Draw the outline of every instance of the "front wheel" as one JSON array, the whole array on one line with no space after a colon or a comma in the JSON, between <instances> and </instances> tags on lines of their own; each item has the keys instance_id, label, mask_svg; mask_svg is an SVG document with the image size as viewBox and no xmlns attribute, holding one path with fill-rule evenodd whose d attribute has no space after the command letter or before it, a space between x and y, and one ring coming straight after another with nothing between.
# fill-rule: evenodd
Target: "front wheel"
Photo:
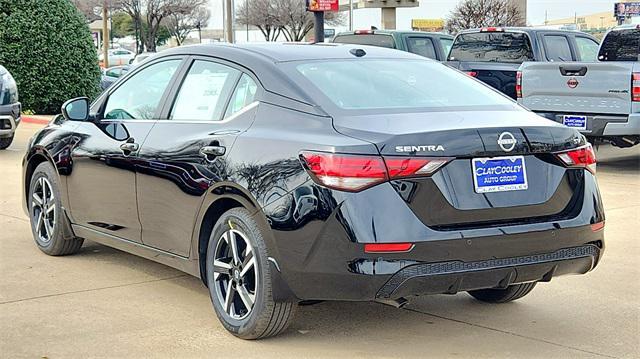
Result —
<instances>
[{"instance_id":1,"label":"front wheel","mask_svg":"<svg viewBox=\"0 0 640 359\"><path fill-rule=\"evenodd\" d=\"M274 302L272 295L271 267L268 262L268 252L261 231L247 210L243 208L234 208L223 214L214 227L209 240L206 260L207 282L213 307L220 321L229 332L242 339L259 339L278 335L286 329L294 316L296 304L292 302Z\"/></svg>"},{"instance_id":2,"label":"front wheel","mask_svg":"<svg viewBox=\"0 0 640 359\"><path fill-rule=\"evenodd\" d=\"M469 291L468 293L476 299L480 301L491 303L504 303L516 300L523 297L532 291L537 282L530 282L528 283L524 283L511 285L504 289L485 289Z\"/></svg>"}]
</instances>

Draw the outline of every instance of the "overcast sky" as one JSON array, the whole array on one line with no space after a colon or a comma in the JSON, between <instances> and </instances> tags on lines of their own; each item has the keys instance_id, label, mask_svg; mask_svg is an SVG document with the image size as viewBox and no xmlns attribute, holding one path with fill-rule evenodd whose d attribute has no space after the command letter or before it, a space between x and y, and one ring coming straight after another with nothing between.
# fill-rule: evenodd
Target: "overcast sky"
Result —
<instances>
[{"instance_id":1,"label":"overcast sky","mask_svg":"<svg viewBox=\"0 0 640 359\"><path fill-rule=\"evenodd\" d=\"M550 20L574 16L574 14L583 15L599 12L609 11L613 14L613 4L620 0L528 0L527 23L532 24L543 24L546 10ZM460 0L420 0L420 6L416 8L397 9L397 29L410 29L412 18L445 18ZM368 28L372 25L380 28L380 9L362 9L354 11L354 27L362 29ZM222 28L222 0L211 0L212 14L212 20L210 24L211 28Z\"/></svg>"}]
</instances>

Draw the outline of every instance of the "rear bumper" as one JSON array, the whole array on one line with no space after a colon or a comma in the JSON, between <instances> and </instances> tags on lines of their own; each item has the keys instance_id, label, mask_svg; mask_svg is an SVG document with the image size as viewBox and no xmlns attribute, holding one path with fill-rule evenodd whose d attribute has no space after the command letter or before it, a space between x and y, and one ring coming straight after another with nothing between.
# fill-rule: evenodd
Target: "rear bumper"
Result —
<instances>
[{"instance_id":1,"label":"rear bumper","mask_svg":"<svg viewBox=\"0 0 640 359\"><path fill-rule=\"evenodd\" d=\"M13 136L14 133L21 120L20 116L21 110L21 104L20 102L12 104L4 105L0 105L0 138L9 137Z\"/></svg>"},{"instance_id":2,"label":"rear bumper","mask_svg":"<svg viewBox=\"0 0 640 359\"><path fill-rule=\"evenodd\" d=\"M580 132L588 136L598 137L617 136L635 136L640 135L640 114L620 115L611 115L587 114L587 126L586 130L580 130ZM581 114L569 113L545 112L537 112L537 114L544 117L559 123L563 123L563 115L579 115Z\"/></svg>"}]
</instances>

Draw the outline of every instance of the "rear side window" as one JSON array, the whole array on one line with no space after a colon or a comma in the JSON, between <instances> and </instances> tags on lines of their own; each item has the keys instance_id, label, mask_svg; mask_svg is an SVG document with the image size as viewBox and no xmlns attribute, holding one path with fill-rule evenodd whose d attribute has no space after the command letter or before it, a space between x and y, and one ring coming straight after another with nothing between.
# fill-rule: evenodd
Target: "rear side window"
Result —
<instances>
[{"instance_id":1,"label":"rear side window","mask_svg":"<svg viewBox=\"0 0 640 359\"><path fill-rule=\"evenodd\" d=\"M597 42L589 38L577 36L575 39L578 51L580 55L582 61L592 62L597 61L597 57L599 46Z\"/></svg>"},{"instance_id":2,"label":"rear side window","mask_svg":"<svg viewBox=\"0 0 640 359\"><path fill-rule=\"evenodd\" d=\"M387 48L396 48L395 43L393 37L389 35L375 34L362 34L358 35L354 34L355 35L339 35L335 37L334 42L338 43L357 44L375 46Z\"/></svg>"},{"instance_id":3,"label":"rear side window","mask_svg":"<svg viewBox=\"0 0 640 359\"><path fill-rule=\"evenodd\" d=\"M546 57L548 61L572 61L572 56L570 46L567 37L560 35L546 35L542 38L544 38Z\"/></svg>"},{"instance_id":4,"label":"rear side window","mask_svg":"<svg viewBox=\"0 0 640 359\"><path fill-rule=\"evenodd\" d=\"M236 87L230 101L226 112L225 117L226 118L238 112L250 104L255 100L257 91L257 84L247 74L243 74Z\"/></svg>"},{"instance_id":5,"label":"rear side window","mask_svg":"<svg viewBox=\"0 0 640 359\"><path fill-rule=\"evenodd\" d=\"M433 42L430 38L424 37L408 37L406 41L407 41L407 47L409 52L433 59L437 59L435 48Z\"/></svg>"},{"instance_id":6,"label":"rear side window","mask_svg":"<svg viewBox=\"0 0 640 359\"><path fill-rule=\"evenodd\" d=\"M240 74L238 70L218 63L196 60L192 65L181 86L172 110L170 118L176 120L211 121L217 121L221 119L227 100Z\"/></svg>"},{"instance_id":7,"label":"rear side window","mask_svg":"<svg viewBox=\"0 0 640 359\"><path fill-rule=\"evenodd\" d=\"M483 32L479 33L472 33L462 34L455 38L448 60L457 61L497 62L514 63L520 63L534 59L531 44L528 35L524 33L500 32Z\"/></svg>"},{"instance_id":8,"label":"rear side window","mask_svg":"<svg viewBox=\"0 0 640 359\"><path fill-rule=\"evenodd\" d=\"M603 41L597 58L601 61L639 61L640 33L640 29L631 29L629 30L621 30L609 32Z\"/></svg>"},{"instance_id":9,"label":"rear side window","mask_svg":"<svg viewBox=\"0 0 640 359\"><path fill-rule=\"evenodd\" d=\"M442 45L443 49L443 53L447 56L452 47L453 43L453 39L445 38L441 38L440 41Z\"/></svg>"}]
</instances>

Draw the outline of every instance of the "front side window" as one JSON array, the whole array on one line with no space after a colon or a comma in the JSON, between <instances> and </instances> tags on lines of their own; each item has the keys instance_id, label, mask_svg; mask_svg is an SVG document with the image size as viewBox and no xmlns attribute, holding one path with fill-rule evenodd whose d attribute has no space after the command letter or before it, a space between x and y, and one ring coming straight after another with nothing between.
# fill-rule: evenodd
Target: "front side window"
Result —
<instances>
[{"instance_id":1,"label":"front side window","mask_svg":"<svg viewBox=\"0 0 640 359\"><path fill-rule=\"evenodd\" d=\"M544 38L546 53L547 60L552 61L572 61L572 56L568 40L565 36L559 35L545 35Z\"/></svg>"},{"instance_id":2,"label":"front side window","mask_svg":"<svg viewBox=\"0 0 640 359\"><path fill-rule=\"evenodd\" d=\"M226 112L225 117L226 118L236 113L253 102L255 99L257 91L257 84L247 74L243 74L235 89L230 101Z\"/></svg>"},{"instance_id":3,"label":"front side window","mask_svg":"<svg viewBox=\"0 0 640 359\"><path fill-rule=\"evenodd\" d=\"M443 53L444 53L446 57L449 53L453 44L453 39L445 38L441 38L440 41L442 45L443 49Z\"/></svg>"},{"instance_id":4,"label":"front side window","mask_svg":"<svg viewBox=\"0 0 640 359\"><path fill-rule=\"evenodd\" d=\"M159 62L143 69L128 79L111 94L108 99L105 107L104 116L105 119L153 119L160 104L160 101L166 89L182 60L177 59Z\"/></svg>"},{"instance_id":5,"label":"front side window","mask_svg":"<svg viewBox=\"0 0 640 359\"><path fill-rule=\"evenodd\" d=\"M178 120L213 121L217 121L221 119L227 100L237 80L240 75L240 71L228 66L208 61L195 60L192 65L181 86L171 112L171 119Z\"/></svg>"},{"instance_id":6,"label":"front side window","mask_svg":"<svg viewBox=\"0 0 640 359\"><path fill-rule=\"evenodd\" d=\"M423 60L389 59L373 59L371 60L344 60L318 61L285 66L293 66L309 83L299 82L302 88L313 86L340 108L348 110L388 109L412 109L445 108L462 109L475 106L489 106L514 105L511 100L463 74L439 63Z\"/></svg>"},{"instance_id":7,"label":"front side window","mask_svg":"<svg viewBox=\"0 0 640 359\"><path fill-rule=\"evenodd\" d=\"M575 37L576 45L581 57L581 61L593 62L597 61L597 57L599 46L597 42L589 38L583 37Z\"/></svg>"},{"instance_id":8,"label":"front side window","mask_svg":"<svg viewBox=\"0 0 640 359\"><path fill-rule=\"evenodd\" d=\"M477 33L470 33L458 35L453 44L449 56L449 60L454 61L493 62L518 63L534 60L531 44L528 35L524 33L504 32L481 32Z\"/></svg>"},{"instance_id":9,"label":"front side window","mask_svg":"<svg viewBox=\"0 0 640 359\"><path fill-rule=\"evenodd\" d=\"M436 59L436 55L435 48L431 39L426 37L407 37L407 46L409 52L433 59Z\"/></svg>"}]
</instances>

